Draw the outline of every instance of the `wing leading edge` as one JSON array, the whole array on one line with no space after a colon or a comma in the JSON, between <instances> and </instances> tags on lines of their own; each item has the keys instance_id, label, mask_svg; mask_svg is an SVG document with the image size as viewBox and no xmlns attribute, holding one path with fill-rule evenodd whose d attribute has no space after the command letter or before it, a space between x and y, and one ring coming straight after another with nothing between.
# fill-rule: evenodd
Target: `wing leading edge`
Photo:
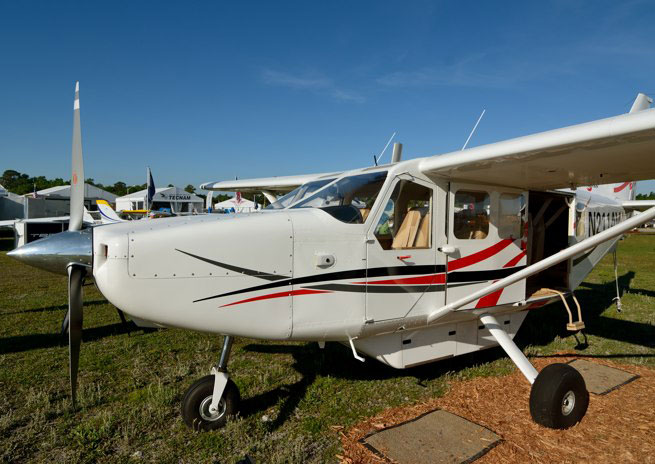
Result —
<instances>
[{"instance_id":1,"label":"wing leading edge","mask_svg":"<svg viewBox=\"0 0 655 464\"><path fill-rule=\"evenodd\" d=\"M278 193L287 193L299 186L309 181L326 176L336 176L341 173L320 173L314 174L260 178L228 181L212 182L201 184L200 188L205 190L234 192L237 191L244 193L256 193L264 191L268 191Z\"/></svg>"}]
</instances>

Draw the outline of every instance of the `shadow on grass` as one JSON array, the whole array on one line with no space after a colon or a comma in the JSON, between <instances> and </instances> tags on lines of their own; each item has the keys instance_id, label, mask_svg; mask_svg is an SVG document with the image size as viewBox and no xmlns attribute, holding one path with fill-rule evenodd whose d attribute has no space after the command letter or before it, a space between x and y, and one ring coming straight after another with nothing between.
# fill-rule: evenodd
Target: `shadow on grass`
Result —
<instances>
[{"instance_id":1,"label":"shadow on grass","mask_svg":"<svg viewBox=\"0 0 655 464\"><path fill-rule=\"evenodd\" d=\"M611 317L602 314L614 304L613 300L616 295L616 288L613 280L602 284L584 283L576 290L575 294L581 306L587 334L650 348L655 348L655 326ZM556 303L530 312L515 340L520 347L531 345L543 346L549 344L557 337L564 338L573 334L565 329L568 318L566 311L561 303ZM630 288L630 284L636 274L630 271L619 277L619 287L622 295L628 290L632 293L639 293L655 297L655 292L649 290Z\"/></svg>"},{"instance_id":2,"label":"shadow on grass","mask_svg":"<svg viewBox=\"0 0 655 464\"><path fill-rule=\"evenodd\" d=\"M36 349L48 348L65 345L67 344L67 339L58 333L36 334L13 336L0 339L0 354L15 353ZM89 342L109 336L114 335L120 335L137 330L136 326L130 321L126 324L119 323L98 327L84 329L82 338L83 342Z\"/></svg>"},{"instance_id":3,"label":"shadow on grass","mask_svg":"<svg viewBox=\"0 0 655 464\"><path fill-rule=\"evenodd\" d=\"M12 231L8 231L10 235L5 235L5 231L2 231L0 237L0 251L10 251L14 249L14 240L13 233Z\"/></svg>"},{"instance_id":4,"label":"shadow on grass","mask_svg":"<svg viewBox=\"0 0 655 464\"><path fill-rule=\"evenodd\" d=\"M8 312L4 312L0 313L0 317L4 315L8 315L28 313L34 313L54 311L61 310L66 312L68 308L68 304L55 305L41 308L35 308L16 311ZM88 306L100 304L104 304L108 302L105 298L100 300L86 301L84 303L85 307Z\"/></svg>"},{"instance_id":5,"label":"shadow on grass","mask_svg":"<svg viewBox=\"0 0 655 464\"><path fill-rule=\"evenodd\" d=\"M403 370L397 370L370 359L363 363L354 360L349 349L337 343L329 343L322 351L315 342L302 345L284 345L250 344L244 347L245 351L269 354L290 354L294 360L293 368L302 376L300 381L279 387L271 391L246 399L242 403L242 414L247 417L267 409L284 399L279 414L271 426L272 431L279 428L292 414L318 375L351 380L380 380L403 377L415 377L419 385L448 373L456 373L469 368L505 357L505 353L498 347L451 358L442 361ZM582 307L588 334L648 347L655 347L655 326L602 316L603 312L612 306L616 291L614 281L601 284L584 283L575 293ZM573 336L566 329L568 315L560 302L531 312L516 338L517 344L521 347L528 345L549 345L555 338ZM623 294L629 288L635 273L630 271L619 278L619 285ZM620 354L610 355L580 355L581 357L626 358L643 355ZM631 289L632 293L655 294L647 290Z\"/></svg>"},{"instance_id":6,"label":"shadow on grass","mask_svg":"<svg viewBox=\"0 0 655 464\"><path fill-rule=\"evenodd\" d=\"M272 432L283 425L291 416L318 375L350 380L383 380L404 377L415 377L418 385L423 386L423 382L435 379L447 373L457 372L478 365L493 361L504 357L504 353L498 347L478 352L447 359L440 362L401 370L392 368L372 359L362 363L354 359L349 348L337 343L327 343L324 349L320 349L317 343L308 343L304 345L281 345L251 344L243 347L243 351L271 354L291 354L294 360L293 368L303 377L298 382L281 386L271 391L242 400L242 416L247 417L265 410L284 399L278 415L270 425Z\"/></svg>"},{"instance_id":7,"label":"shadow on grass","mask_svg":"<svg viewBox=\"0 0 655 464\"><path fill-rule=\"evenodd\" d=\"M537 358L565 358L574 356L577 358L600 359L619 359L642 358L655 358L655 354L644 354L638 353L632 354L628 353L614 354L598 354L565 353L561 354L536 355L532 357Z\"/></svg>"}]
</instances>

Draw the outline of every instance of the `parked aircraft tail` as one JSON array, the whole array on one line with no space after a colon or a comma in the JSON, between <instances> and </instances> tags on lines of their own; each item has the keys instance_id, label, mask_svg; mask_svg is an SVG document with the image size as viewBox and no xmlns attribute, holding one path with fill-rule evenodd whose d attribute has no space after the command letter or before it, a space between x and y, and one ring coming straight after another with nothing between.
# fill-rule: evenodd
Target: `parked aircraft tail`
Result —
<instances>
[{"instance_id":1,"label":"parked aircraft tail","mask_svg":"<svg viewBox=\"0 0 655 464\"><path fill-rule=\"evenodd\" d=\"M102 224L108 224L120 222L124 222L116 213L106 200L101 200L96 200L96 201L101 217Z\"/></svg>"}]
</instances>

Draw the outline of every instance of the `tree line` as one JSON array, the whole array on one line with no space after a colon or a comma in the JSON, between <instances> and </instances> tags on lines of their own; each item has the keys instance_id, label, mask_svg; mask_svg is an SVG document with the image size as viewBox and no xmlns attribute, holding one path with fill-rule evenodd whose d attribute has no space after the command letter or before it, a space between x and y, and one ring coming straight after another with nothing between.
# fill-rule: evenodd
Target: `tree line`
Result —
<instances>
[{"instance_id":1,"label":"tree line","mask_svg":"<svg viewBox=\"0 0 655 464\"><path fill-rule=\"evenodd\" d=\"M61 178L49 179L44 176L33 176L10 169L4 171L0 180L0 184L9 191L18 195L22 195L53 187L65 185L70 185L70 180L65 180ZM85 183L92 185L118 196L122 196L142 190L146 189L147 184L140 184L128 185L124 182L120 181L116 182L112 185L107 185L97 182L92 178L86 178ZM186 192L193 193L205 200L206 195L198 193L193 185L190 184L185 187ZM224 201L232 196L225 194L218 194L213 197L213 203ZM171 183L167 187L174 187ZM244 198L252 196L244 195Z\"/></svg>"}]
</instances>

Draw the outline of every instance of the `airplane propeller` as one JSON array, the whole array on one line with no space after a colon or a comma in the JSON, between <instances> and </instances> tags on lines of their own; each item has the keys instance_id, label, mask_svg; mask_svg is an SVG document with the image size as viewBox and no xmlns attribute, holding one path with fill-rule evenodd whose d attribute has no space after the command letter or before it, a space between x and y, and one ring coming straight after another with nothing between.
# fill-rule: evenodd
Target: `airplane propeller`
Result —
<instances>
[{"instance_id":1,"label":"airplane propeller","mask_svg":"<svg viewBox=\"0 0 655 464\"><path fill-rule=\"evenodd\" d=\"M61 329L67 322L69 337L69 368L72 402L74 406L76 402L78 368L83 321L83 298L82 289L87 271L86 266L72 263L67 266L68 276L68 283L69 309ZM80 107L79 100L79 82L76 82L75 93L72 150L72 169L70 203L70 209L69 232L78 231L82 229L84 210L84 172L81 139Z\"/></svg>"}]
</instances>

